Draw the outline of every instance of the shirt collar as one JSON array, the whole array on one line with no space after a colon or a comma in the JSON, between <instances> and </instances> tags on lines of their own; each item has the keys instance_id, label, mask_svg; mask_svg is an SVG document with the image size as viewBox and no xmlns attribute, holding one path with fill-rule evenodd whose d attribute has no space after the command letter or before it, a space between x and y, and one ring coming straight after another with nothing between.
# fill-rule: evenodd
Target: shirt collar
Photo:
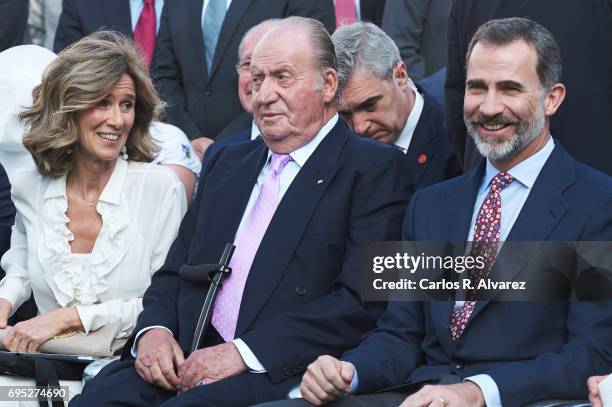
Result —
<instances>
[{"instance_id":1,"label":"shirt collar","mask_svg":"<svg viewBox=\"0 0 612 407\"><path fill-rule=\"evenodd\" d=\"M549 140L545 146L532 156L521 162L506 172L510 174L514 179L518 181L527 188L531 189L540 172L553 150L555 145L553 139L549 135ZM487 159L486 164L486 170L484 182L487 187L492 180L500 171Z\"/></svg>"},{"instance_id":2,"label":"shirt collar","mask_svg":"<svg viewBox=\"0 0 612 407\"><path fill-rule=\"evenodd\" d=\"M252 124L251 128L250 139L251 141L257 139L260 135L261 133L257 126L254 119L253 121L252 119Z\"/></svg>"},{"instance_id":3,"label":"shirt collar","mask_svg":"<svg viewBox=\"0 0 612 407\"><path fill-rule=\"evenodd\" d=\"M291 158L297 163L300 168L305 164L309 157L310 157L321 142L336 124L339 118L338 114L336 113L319 131L311 141L294 151L290 153ZM271 150L268 150L268 162L272 153Z\"/></svg>"},{"instance_id":4,"label":"shirt collar","mask_svg":"<svg viewBox=\"0 0 612 407\"><path fill-rule=\"evenodd\" d=\"M112 174L109 180L103 190L98 200L113 204L119 204L120 200L120 193L127 176L128 162L119 157L118 157ZM59 197L63 197L67 199L66 188L67 173L62 176L51 180L44 197L45 199Z\"/></svg>"},{"instance_id":5,"label":"shirt collar","mask_svg":"<svg viewBox=\"0 0 612 407\"><path fill-rule=\"evenodd\" d=\"M407 152L415 130L422 112L424 105L424 100L422 95L421 95L411 79L408 79L408 85L415 95L415 103L406 121L406 123L400 135L394 145L398 147L405 153Z\"/></svg>"}]
</instances>

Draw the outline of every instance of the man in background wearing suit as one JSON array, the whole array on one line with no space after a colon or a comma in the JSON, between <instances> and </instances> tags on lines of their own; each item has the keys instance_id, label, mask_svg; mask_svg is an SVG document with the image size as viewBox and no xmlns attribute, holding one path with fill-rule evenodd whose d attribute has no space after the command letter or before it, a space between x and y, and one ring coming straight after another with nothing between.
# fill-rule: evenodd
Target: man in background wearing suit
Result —
<instances>
[{"instance_id":1,"label":"man in background wearing suit","mask_svg":"<svg viewBox=\"0 0 612 407\"><path fill-rule=\"evenodd\" d=\"M400 237L401 219L411 191L405 160L398 151L355 136L337 116L337 62L331 38L319 21L300 17L291 17L279 23L260 40L252 54L253 113L264 140L228 145L212 157L203 172L198 192L163 267L156 274L143 299L143 309L123 360L107 365L72 402L73 406L159 405L168 406L246 406L257 402L284 398L288 389L298 383L305 366L321 354L340 354L342 350L356 345L364 332L372 328L382 309L379 303L361 302L358 266L360 242L395 239ZM206 287L182 280L177 273L183 265L215 264L228 241L237 245L230 263L232 274L225 280L214 305L211 326L204 339L205 347L189 354L196 324L203 303ZM133 342L137 360L128 357Z\"/></svg>"},{"instance_id":2,"label":"man in background wearing suit","mask_svg":"<svg viewBox=\"0 0 612 407\"><path fill-rule=\"evenodd\" d=\"M99 0L95 1L63 0L62 11L55 36L53 49L56 53L84 37L102 28L118 31L133 39L140 48L148 63L151 61L156 43L156 37L160 27L160 20L165 0Z\"/></svg>"},{"instance_id":3,"label":"man in background wearing suit","mask_svg":"<svg viewBox=\"0 0 612 407\"><path fill-rule=\"evenodd\" d=\"M418 81L435 73L446 66L447 52L447 22L453 0L396 0L387 2L385 8L382 28L393 40L399 48L402 59L409 69L409 75L413 80Z\"/></svg>"},{"instance_id":4,"label":"man in background wearing suit","mask_svg":"<svg viewBox=\"0 0 612 407\"><path fill-rule=\"evenodd\" d=\"M444 132L441 106L428 94L413 84L407 73L407 67L402 61L397 47L391 38L373 23L356 23L338 28L332 36L339 64L340 92L340 114L356 133L395 147L404 153L410 168L410 175L417 190L460 174L461 168L453 145L449 143Z\"/></svg>"},{"instance_id":5,"label":"man in background wearing suit","mask_svg":"<svg viewBox=\"0 0 612 407\"><path fill-rule=\"evenodd\" d=\"M586 377L607 372L612 365L610 350L612 308L609 301L540 301L532 302L471 300L461 301L451 297L446 301L395 301L389 303L375 330L367 334L359 346L345 353L340 360L325 355L308 367L301 384L301 396L317 405L341 397L333 406L398 406L407 407L520 406L543 399L586 399ZM544 241L612 241L612 179L574 160L549 134L549 119L563 101L565 89L559 81L561 70L560 51L550 32L530 20L513 18L491 21L480 27L469 45L464 117L470 133L485 158L475 171L417 192L412 198L404 220L403 238L409 241L474 241L474 245L507 241L530 241L526 255L508 268L516 278ZM375 394L341 396L347 393L371 393L397 385L403 386L392 391ZM273 404L295 406L305 404L300 400ZM491 279L498 269L493 265ZM499 216L487 217L490 212Z\"/></svg>"},{"instance_id":6,"label":"man in background wearing suit","mask_svg":"<svg viewBox=\"0 0 612 407\"><path fill-rule=\"evenodd\" d=\"M455 0L449 18L448 68L446 82L445 124L451 139L457 145L463 160L465 172L479 164L482 157L467 134L463 118L463 99L465 90L466 54L470 39L479 26L490 19L512 17L527 17L546 27L554 36L560 47L563 59L563 81L567 88L567 98L556 115L551 119L551 130L557 140L578 160L612 176L612 161L609 156L612 149L612 139L609 122L612 114L612 9L608 0Z\"/></svg>"},{"instance_id":7,"label":"man in background wearing suit","mask_svg":"<svg viewBox=\"0 0 612 407\"><path fill-rule=\"evenodd\" d=\"M286 17L292 15L309 17L319 20L332 32L334 27L333 0L166 0L155 56L153 74L159 85L159 91L168 104L166 111L171 123L176 125L187 134L200 158L216 136L231 120L243 111L237 96L237 75L234 68L240 40L247 30L265 19Z\"/></svg>"}]
</instances>

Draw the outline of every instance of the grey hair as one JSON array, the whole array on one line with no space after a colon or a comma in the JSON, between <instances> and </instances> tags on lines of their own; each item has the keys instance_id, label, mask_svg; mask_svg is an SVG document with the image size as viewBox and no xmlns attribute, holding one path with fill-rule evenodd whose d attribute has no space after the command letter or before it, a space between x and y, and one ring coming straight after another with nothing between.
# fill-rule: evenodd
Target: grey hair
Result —
<instances>
[{"instance_id":1,"label":"grey hair","mask_svg":"<svg viewBox=\"0 0 612 407\"><path fill-rule=\"evenodd\" d=\"M560 81L562 73L562 61L560 48L550 31L536 22L526 18L512 17L514 18L497 19L486 22L478 29L472 38L468 48L466 61L469 62L470 56L476 44L480 42L498 46L506 45L518 40L522 40L535 49L537 56L536 70L543 89L547 90Z\"/></svg>"},{"instance_id":2,"label":"grey hair","mask_svg":"<svg viewBox=\"0 0 612 407\"><path fill-rule=\"evenodd\" d=\"M335 50L334 44L329 33L320 21L310 18L298 16L291 16L282 20L282 24L297 25L306 29L310 37L315 64L314 68L319 70L321 74L315 89L320 92L323 89L325 80L324 73L326 69L330 68L337 72L338 70L338 61ZM338 95L337 93L336 100Z\"/></svg>"},{"instance_id":3,"label":"grey hair","mask_svg":"<svg viewBox=\"0 0 612 407\"><path fill-rule=\"evenodd\" d=\"M394 67L401 61L400 53L394 41L382 30L374 24L366 22L359 22L339 27L331 37L336 49L338 61L339 90L342 90L354 72L358 69L374 75L381 80L391 80Z\"/></svg>"},{"instance_id":4,"label":"grey hair","mask_svg":"<svg viewBox=\"0 0 612 407\"><path fill-rule=\"evenodd\" d=\"M314 67L322 71L328 68L331 68L337 71L338 63L334 46L329 33L321 22L311 18L294 16L283 19L282 24L298 25L303 27L308 31L312 44L312 48L317 66Z\"/></svg>"}]
</instances>

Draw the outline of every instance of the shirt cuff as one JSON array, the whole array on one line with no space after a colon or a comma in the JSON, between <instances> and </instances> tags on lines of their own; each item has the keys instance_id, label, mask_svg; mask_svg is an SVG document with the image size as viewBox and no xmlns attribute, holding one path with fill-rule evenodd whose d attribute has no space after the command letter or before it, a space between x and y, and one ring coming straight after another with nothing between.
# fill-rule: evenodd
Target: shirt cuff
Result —
<instances>
[{"instance_id":1,"label":"shirt cuff","mask_svg":"<svg viewBox=\"0 0 612 407\"><path fill-rule=\"evenodd\" d=\"M492 377L486 374L478 374L480 375L471 376L464 379L472 382L479 386L480 389L483 394L486 407L502 407L500 395L498 387Z\"/></svg>"},{"instance_id":2,"label":"shirt cuff","mask_svg":"<svg viewBox=\"0 0 612 407\"><path fill-rule=\"evenodd\" d=\"M24 295L24 289L22 284L20 281L13 279L6 279L6 277L0 286L0 298L3 298L7 300L11 303L12 307L10 315L13 315L24 301L22 299Z\"/></svg>"},{"instance_id":3,"label":"shirt cuff","mask_svg":"<svg viewBox=\"0 0 612 407\"><path fill-rule=\"evenodd\" d=\"M238 338L233 340L233 342L245 363L250 370L250 373L265 373L267 372L265 368L246 344L243 340Z\"/></svg>"},{"instance_id":4,"label":"shirt cuff","mask_svg":"<svg viewBox=\"0 0 612 407\"><path fill-rule=\"evenodd\" d=\"M131 354L135 359L137 356L137 347L138 341L142 334L146 333L145 332L154 328L161 328L166 330L172 334L171 330L163 326L159 325L156 325L152 326L146 327L140 330L136 335L131 349Z\"/></svg>"}]
</instances>

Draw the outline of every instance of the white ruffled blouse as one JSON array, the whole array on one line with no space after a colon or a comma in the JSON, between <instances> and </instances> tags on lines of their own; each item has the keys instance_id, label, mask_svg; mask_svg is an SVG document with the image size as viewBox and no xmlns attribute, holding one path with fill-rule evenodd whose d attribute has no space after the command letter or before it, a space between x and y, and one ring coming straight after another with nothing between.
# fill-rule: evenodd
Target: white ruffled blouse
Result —
<instances>
[{"instance_id":1,"label":"white ruffled blouse","mask_svg":"<svg viewBox=\"0 0 612 407\"><path fill-rule=\"evenodd\" d=\"M83 273L80 259L72 254L69 242L75 238L66 225L69 220L67 216L66 176L55 178L42 177L34 170L17 170L11 192L17 213L11 236L11 247L2 258L1 264L7 275L0 283L0 297L12 302L14 311L33 294L40 314L62 307L75 306L86 332L119 320L121 325L120 337L129 336L142 309L142 296L149 285L154 272L162 266L170 246L177 235L180 222L187 209L186 197L182 183L171 170L158 165L128 162L118 159L114 170L95 207L102 218L102 225L90 256L87 276Z\"/></svg>"}]
</instances>

